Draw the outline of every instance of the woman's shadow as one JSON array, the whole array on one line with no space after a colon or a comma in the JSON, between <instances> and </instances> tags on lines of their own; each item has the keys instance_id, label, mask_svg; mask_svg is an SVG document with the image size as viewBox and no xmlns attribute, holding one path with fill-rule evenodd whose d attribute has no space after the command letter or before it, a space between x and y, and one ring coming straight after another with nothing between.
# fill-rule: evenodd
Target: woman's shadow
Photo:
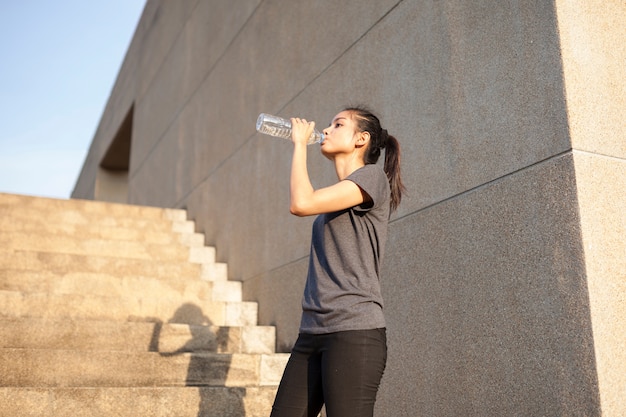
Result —
<instances>
[{"instance_id":1,"label":"woman's shadow","mask_svg":"<svg viewBox=\"0 0 626 417\"><path fill-rule=\"evenodd\" d=\"M201 308L194 304L187 303L180 306L166 324L187 325L191 338L182 345L172 350L171 341L167 343L161 343L161 337L170 332L175 326L165 329L162 322L156 322L150 344L150 351L157 351L161 356L168 357L180 355L190 355L185 385L198 387L200 397L198 417L222 416L237 417L245 417L245 408L243 402L245 388L225 387L226 379L230 367L231 357L228 353L229 332L227 327L212 327L212 321L203 313ZM226 353L219 356L215 353Z\"/></svg>"}]
</instances>

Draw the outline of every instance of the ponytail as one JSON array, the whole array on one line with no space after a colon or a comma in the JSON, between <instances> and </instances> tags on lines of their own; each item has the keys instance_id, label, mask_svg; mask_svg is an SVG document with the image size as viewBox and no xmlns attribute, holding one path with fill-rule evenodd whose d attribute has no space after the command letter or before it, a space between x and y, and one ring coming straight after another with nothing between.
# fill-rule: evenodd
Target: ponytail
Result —
<instances>
[{"instance_id":1,"label":"ponytail","mask_svg":"<svg viewBox=\"0 0 626 417\"><path fill-rule=\"evenodd\" d=\"M388 140L385 149L385 153L384 170L389 180L391 191L391 200L390 204L392 212L396 210L401 201L403 191L405 191L405 187L401 179L401 166L400 168L401 158L400 145L396 138L392 136L388 136Z\"/></svg>"},{"instance_id":2,"label":"ponytail","mask_svg":"<svg viewBox=\"0 0 626 417\"><path fill-rule=\"evenodd\" d=\"M370 133L370 141L365 153L364 158L365 164L376 164L381 154L381 150L385 148L384 170L388 178L391 192L390 205L391 212L395 211L401 202L402 194L406 189L402 182L400 169L401 155L399 143L395 137L388 134L387 129L382 129L378 117L364 107L349 107L343 110L353 113L357 126L361 132L366 132Z\"/></svg>"}]
</instances>

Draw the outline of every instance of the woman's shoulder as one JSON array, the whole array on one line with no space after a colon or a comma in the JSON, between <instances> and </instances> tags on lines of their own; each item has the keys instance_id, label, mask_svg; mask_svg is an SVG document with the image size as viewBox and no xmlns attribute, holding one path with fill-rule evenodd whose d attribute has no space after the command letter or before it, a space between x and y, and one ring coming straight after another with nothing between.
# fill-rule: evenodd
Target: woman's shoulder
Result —
<instances>
[{"instance_id":1,"label":"woman's shoulder","mask_svg":"<svg viewBox=\"0 0 626 417\"><path fill-rule=\"evenodd\" d=\"M375 205L384 201L389 198L389 183L386 174L381 166L376 164L368 164L356 170L347 178L355 183L370 196L375 203Z\"/></svg>"},{"instance_id":2,"label":"woman's shoulder","mask_svg":"<svg viewBox=\"0 0 626 417\"><path fill-rule=\"evenodd\" d=\"M353 172L348 178L352 180L358 184L362 182L377 186L385 188L389 185L387 176L382 166L375 164L368 164Z\"/></svg>"},{"instance_id":3,"label":"woman's shoulder","mask_svg":"<svg viewBox=\"0 0 626 417\"><path fill-rule=\"evenodd\" d=\"M372 176L374 177L383 175L382 176L386 177L385 173L382 166L377 164L366 164L353 172L348 178L366 176Z\"/></svg>"}]
</instances>

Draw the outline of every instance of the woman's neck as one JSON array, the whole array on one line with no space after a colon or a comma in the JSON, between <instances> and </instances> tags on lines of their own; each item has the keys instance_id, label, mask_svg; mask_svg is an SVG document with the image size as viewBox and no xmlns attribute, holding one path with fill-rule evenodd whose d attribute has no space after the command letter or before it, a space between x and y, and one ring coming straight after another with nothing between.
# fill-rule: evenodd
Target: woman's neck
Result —
<instances>
[{"instance_id":1,"label":"woman's neck","mask_svg":"<svg viewBox=\"0 0 626 417\"><path fill-rule=\"evenodd\" d=\"M335 167L336 173L339 180L343 180L355 171L365 165L362 157L355 152L349 155L341 156L337 155L333 160Z\"/></svg>"}]
</instances>

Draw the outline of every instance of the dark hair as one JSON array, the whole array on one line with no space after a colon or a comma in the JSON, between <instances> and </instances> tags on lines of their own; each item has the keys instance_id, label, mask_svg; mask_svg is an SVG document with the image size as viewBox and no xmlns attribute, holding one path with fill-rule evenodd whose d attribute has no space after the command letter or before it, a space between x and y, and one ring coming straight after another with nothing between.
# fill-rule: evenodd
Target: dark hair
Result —
<instances>
[{"instance_id":1,"label":"dark hair","mask_svg":"<svg viewBox=\"0 0 626 417\"><path fill-rule=\"evenodd\" d=\"M386 129L382 129L379 119L371 111L364 107L360 106L346 107L343 111L349 111L352 115L360 132L368 132L370 136L369 144L365 152L364 158L365 164L376 164L381 154L382 149L385 149L384 170L390 183L391 195L390 207L392 212L396 210L401 201L402 194L405 189L401 179L400 164L401 155L399 143L396 138L388 134Z\"/></svg>"}]
</instances>

